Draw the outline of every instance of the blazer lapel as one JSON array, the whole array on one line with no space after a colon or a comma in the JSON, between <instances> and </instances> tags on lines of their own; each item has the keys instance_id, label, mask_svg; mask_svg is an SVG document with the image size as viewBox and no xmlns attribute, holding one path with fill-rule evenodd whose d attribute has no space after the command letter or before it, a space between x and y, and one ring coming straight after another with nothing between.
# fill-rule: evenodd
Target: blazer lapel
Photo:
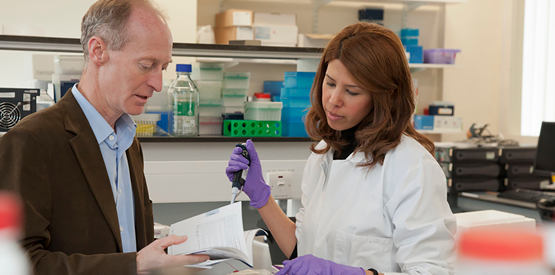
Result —
<instances>
[{"instance_id":1,"label":"blazer lapel","mask_svg":"<svg viewBox=\"0 0 555 275\"><path fill-rule=\"evenodd\" d=\"M135 144L132 144L130 148L126 152L127 157L132 188L134 197L135 217L135 230L136 234L137 248L146 246L148 244L138 236L145 236L144 227L145 223L143 215L139 215L136 213L145 213L144 208L144 198L143 189L139 187L139 179L138 177L143 175L138 175L137 171L141 169L137 167L141 164L137 163L138 159L135 155L138 152L132 151Z\"/></svg>"},{"instance_id":2,"label":"blazer lapel","mask_svg":"<svg viewBox=\"0 0 555 275\"><path fill-rule=\"evenodd\" d=\"M75 134L75 136L69 140L70 145L80 166L91 191L95 198L113 234L118 246L119 251L123 251L118 219L116 207L111 186L102 155L97 141L87 119L75 98L70 89L58 104L62 103L67 111L67 113L64 117L66 130Z\"/></svg>"}]
</instances>

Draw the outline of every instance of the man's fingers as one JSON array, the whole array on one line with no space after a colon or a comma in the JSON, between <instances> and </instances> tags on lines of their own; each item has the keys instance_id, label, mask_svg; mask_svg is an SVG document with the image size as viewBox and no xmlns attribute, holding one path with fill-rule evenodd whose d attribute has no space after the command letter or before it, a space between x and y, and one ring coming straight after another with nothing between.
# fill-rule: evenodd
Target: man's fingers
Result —
<instances>
[{"instance_id":1,"label":"man's fingers","mask_svg":"<svg viewBox=\"0 0 555 275\"><path fill-rule=\"evenodd\" d=\"M181 236L174 235L170 235L166 237L158 240L159 241L158 245L164 249L172 245L174 245L179 244L184 242L189 238L185 235Z\"/></svg>"}]
</instances>

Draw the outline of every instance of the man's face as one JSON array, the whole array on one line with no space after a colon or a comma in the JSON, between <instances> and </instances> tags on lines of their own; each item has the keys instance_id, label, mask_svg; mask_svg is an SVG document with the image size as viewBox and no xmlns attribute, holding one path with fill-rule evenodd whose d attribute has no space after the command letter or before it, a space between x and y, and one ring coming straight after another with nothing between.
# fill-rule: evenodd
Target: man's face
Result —
<instances>
[{"instance_id":1,"label":"man's face","mask_svg":"<svg viewBox=\"0 0 555 275\"><path fill-rule=\"evenodd\" d=\"M163 21L153 13L140 9L135 9L131 15L128 31L129 35L128 41L120 51L107 50L107 60L99 70L98 83L99 91L105 99L106 106L102 106L109 109L104 112L114 114L118 116L124 113L135 115L141 114L148 99L152 96L154 91L162 91L162 71L166 69L171 60L172 48L172 37L169 29Z\"/></svg>"}]
</instances>

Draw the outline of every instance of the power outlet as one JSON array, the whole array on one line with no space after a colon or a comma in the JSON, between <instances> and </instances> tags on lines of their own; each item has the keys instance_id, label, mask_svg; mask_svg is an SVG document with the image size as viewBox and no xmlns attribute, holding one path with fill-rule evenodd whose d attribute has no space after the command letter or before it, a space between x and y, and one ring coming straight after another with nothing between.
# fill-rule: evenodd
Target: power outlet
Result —
<instances>
[{"instance_id":1,"label":"power outlet","mask_svg":"<svg viewBox=\"0 0 555 275\"><path fill-rule=\"evenodd\" d=\"M287 199L292 197L292 180L293 176L291 171L275 171L271 172L266 172L266 182L272 189L271 193L274 199Z\"/></svg>"}]
</instances>

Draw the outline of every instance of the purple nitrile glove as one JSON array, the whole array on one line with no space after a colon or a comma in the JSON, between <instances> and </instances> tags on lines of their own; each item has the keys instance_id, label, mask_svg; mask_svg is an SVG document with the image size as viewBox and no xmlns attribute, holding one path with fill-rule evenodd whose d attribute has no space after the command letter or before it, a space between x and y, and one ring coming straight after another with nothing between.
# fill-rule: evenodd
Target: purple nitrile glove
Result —
<instances>
[{"instance_id":1,"label":"purple nitrile glove","mask_svg":"<svg viewBox=\"0 0 555 275\"><path fill-rule=\"evenodd\" d=\"M246 141L246 146L250 159L250 167L248 164L248 160L241 155L242 150L240 147L236 147L233 151L230 157L230 160L226 169L226 174L231 181L233 181L233 175L236 171L249 169L244 185L243 190L250 199L250 205L256 208L260 208L266 204L271 194L271 187L265 183L259 158L257 153L251 140L250 139Z\"/></svg>"},{"instance_id":2,"label":"purple nitrile glove","mask_svg":"<svg viewBox=\"0 0 555 275\"><path fill-rule=\"evenodd\" d=\"M284 274L295 275L307 274L314 275L365 275L365 271L360 267L354 267L338 264L334 262L313 256L313 255L308 254L299 257L292 260L287 260L283 262L284 266L280 271L274 275L286 275Z\"/></svg>"}]
</instances>

